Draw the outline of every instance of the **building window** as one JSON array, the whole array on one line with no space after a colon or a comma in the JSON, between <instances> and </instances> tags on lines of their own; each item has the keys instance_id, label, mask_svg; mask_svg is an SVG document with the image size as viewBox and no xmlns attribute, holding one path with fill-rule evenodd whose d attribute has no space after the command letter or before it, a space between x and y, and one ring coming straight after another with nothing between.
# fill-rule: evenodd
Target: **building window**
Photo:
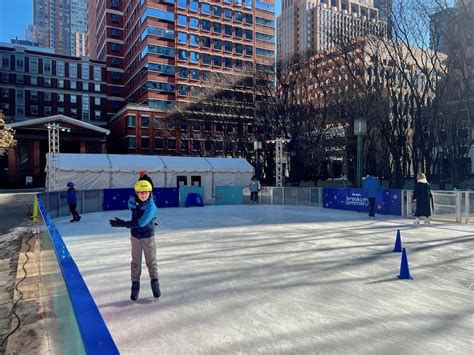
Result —
<instances>
[{"instance_id":1,"label":"building window","mask_svg":"<svg viewBox=\"0 0 474 355\"><path fill-rule=\"evenodd\" d=\"M95 97L94 99L94 103L97 107L98 106L101 104L101 98L97 97Z\"/></svg>"},{"instance_id":2,"label":"building window","mask_svg":"<svg viewBox=\"0 0 474 355\"><path fill-rule=\"evenodd\" d=\"M149 149L150 147L150 141L149 137L141 137L141 148L144 149Z\"/></svg>"},{"instance_id":3,"label":"building window","mask_svg":"<svg viewBox=\"0 0 474 355\"><path fill-rule=\"evenodd\" d=\"M102 71L101 67L93 67L93 80L97 81L101 81L102 79Z\"/></svg>"},{"instance_id":4,"label":"building window","mask_svg":"<svg viewBox=\"0 0 474 355\"><path fill-rule=\"evenodd\" d=\"M20 53L16 53L16 68L15 66L16 71L24 71L24 54Z\"/></svg>"},{"instance_id":5,"label":"building window","mask_svg":"<svg viewBox=\"0 0 474 355\"><path fill-rule=\"evenodd\" d=\"M178 42L178 43L183 44L187 44L187 34L183 32L178 32L177 38Z\"/></svg>"},{"instance_id":6,"label":"building window","mask_svg":"<svg viewBox=\"0 0 474 355\"><path fill-rule=\"evenodd\" d=\"M148 128L149 126L150 121L149 117L145 116L142 116L141 119L141 128Z\"/></svg>"},{"instance_id":7,"label":"building window","mask_svg":"<svg viewBox=\"0 0 474 355\"><path fill-rule=\"evenodd\" d=\"M66 76L65 75L65 62L63 61L56 61L56 72L57 76L62 77Z\"/></svg>"},{"instance_id":8,"label":"building window","mask_svg":"<svg viewBox=\"0 0 474 355\"><path fill-rule=\"evenodd\" d=\"M188 86L184 85L179 85L179 89L178 94L181 96L188 96Z\"/></svg>"},{"instance_id":9,"label":"building window","mask_svg":"<svg viewBox=\"0 0 474 355\"><path fill-rule=\"evenodd\" d=\"M47 101L51 101L51 96L52 98L51 92L44 92L44 100Z\"/></svg>"},{"instance_id":10,"label":"building window","mask_svg":"<svg viewBox=\"0 0 474 355\"><path fill-rule=\"evenodd\" d=\"M94 84L94 91L96 92L100 92L101 90L101 84Z\"/></svg>"},{"instance_id":11,"label":"building window","mask_svg":"<svg viewBox=\"0 0 474 355\"><path fill-rule=\"evenodd\" d=\"M50 59L43 59L43 74L47 75L51 75L52 74L51 61Z\"/></svg>"},{"instance_id":12,"label":"building window","mask_svg":"<svg viewBox=\"0 0 474 355\"><path fill-rule=\"evenodd\" d=\"M178 19L177 20L178 26L183 27L187 27L187 17L182 15L178 15Z\"/></svg>"},{"instance_id":13,"label":"building window","mask_svg":"<svg viewBox=\"0 0 474 355\"><path fill-rule=\"evenodd\" d=\"M71 117L76 118L77 116L77 110L76 108L72 108L71 107L70 112Z\"/></svg>"},{"instance_id":14,"label":"building window","mask_svg":"<svg viewBox=\"0 0 474 355\"><path fill-rule=\"evenodd\" d=\"M155 138L155 149L163 149L163 139L161 138Z\"/></svg>"},{"instance_id":15,"label":"building window","mask_svg":"<svg viewBox=\"0 0 474 355\"><path fill-rule=\"evenodd\" d=\"M60 114L64 114L65 112L64 108L62 107L57 107L57 113Z\"/></svg>"},{"instance_id":16,"label":"building window","mask_svg":"<svg viewBox=\"0 0 474 355\"><path fill-rule=\"evenodd\" d=\"M57 82L57 87L60 88L64 88L64 80L62 79L58 79Z\"/></svg>"},{"instance_id":17,"label":"building window","mask_svg":"<svg viewBox=\"0 0 474 355\"><path fill-rule=\"evenodd\" d=\"M57 94L57 101L61 103L65 102L64 101L64 94Z\"/></svg>"},{"instance_id":18,"label":"building window","mask_svg":"<svg viewBox=\"0 0 474 355\"><path fill-rule=\"evenodd\" d=\"M38 106L34 105L31 105L30 107L30 111L31 115L38 115Z\"/></svg>"},{"instance_id":19,"label":"building window","mask_svg":"<svg viewBox=\"0 0 474 355\"><path fill-rule=\"evenodd\" d=\"M31 76L30 79L30 84L35 86L38 85L38 78L33 76Z\"/></svg>"},{"instance_id":20,"label":"building window","mask_svg":"<svg viewBox=\"0 0 474 355\"><path fill-rule=\"evenodd\" d=\"M94 117L96 120L100 120L101 118L101 111L95 110L94 113Z\"/></svg>"},{"instance_id":21,"label":"building window","mask_svg":"<svg viewBox=\"0 0 474 355\"><path fill-rule=\"evenodd\" d=\"M73 104L77 103L77 96L75 95L70 95L70 103L75 103Z\"/></svg>"},{"instance_id":22,"label":"building window","mask_svg":"<svg viewBox=\"0 0 474 355\"><path fill-rule=\"evenodd\" d=\"M77 89L77 82L75 81L70 81L70 89Z\"/></svg>"},{"instance_id":23,"label":"building window","mask_svg":"<svg viewBox=\"0 0 474 355\"><path fill-rule=\"evenodd\" d=\"M76 79L78 77L77 72L77 63L69 63L69 77L72 78Z\"/></svg>"},{"instance_id":24,"label":"building window","mask_svg":"<svg viewBox=\"0 0 474 355\"><path fill-rule=\"evenodd\" d=\"M8 54L2 54L2 69L10 70L10 55Z\"/></svg>"},{"instance_id":25,"label":"building window","mask_svg":"<svg viewBox=\"0 0 474 355\"><path fill-rule=\"evenodd\" d=\"M8 98L9 96L9 89L2 88L2 97L4 98Z\"/></svg>"},{"instance_id":26,"label":"building window","mask_svg":"<svg viewBox=\"0 0 474 355\"><path fill-rule=\"evenodd\" d=\"M38 74L38 58L36 57L30 57L29 62L30 60L30 65L29 69L30 73L34 74Z\"/></svg>"},{"instance_id":27,"label":"building window","mask_svg":"<svg viewBox=\"0 0 474 355\"><path fill-rule=\"evenodd\" d=\"M47 87L51 87L51 78L44 78L44 86Z\"/></svg>"},{"instance_id":28,"label":"building window","mask_svg":"<svg viewBox=\"0 0 474 355\"><path fill-rule=\"evenodd\" d=\"M136 149L136 138L134 137L129 137L127 138L128 148L131 149Z\"/></svg>"},{"instance_id":29,"label":"building window","mask_svg":"<svg viewBox=\"0 0 474 355\"><path fill-rule=\"evenodd\" d=\"M83 82L82 85L83 83L82 87L83 91L88 91L89 89L89 83L87 82Z\"/></svg>"},{"instance_id":30,"label":"building window","mask_svg":"<svg viewBox=\"0 0 474 355\"><path fill-rule=\"evenodd\" d=\"M192 29L199 29L199 20L198 18L190 17L189 27Z\"/></svg>"},{"instance_id":31,"label":"building window","mask_svg":"<svg viewBox=\"0 0 474 355\"><path fill-rule=\"evenodd\" d=\"M205 3L202 3L201 6L201 14L208 15L210 14L210 5Z\"/></svg>"},{"instance_id":32,"label":"building window","mask_svg":"<svg viewBox=\"0 0 474 355\"><path fill-rule=\"evenodd\" d=\"M30 94L30 99L33 100L38 100L38 92L36 91L31 91Z\"/></svg>"},{"instance_id":33,"label":"building window","mask_svg":"<svg viewBox=\"0 0 474 355\"><path fill-rule=\"evenodd\" d=\"M22 74L17 74L16 77L16 82L19 84L23 84L24 82L24 75Z\"/></svg>"},{"instance_id":34,"label":"building window","mask_svg":"<svg viewBox=\"0 0 474 355\"><path fill-rule=\"evenodd\" d=\"M87 94L83 94L82 97L82 120L85 121L89 121L89 95Z\"/></svg>"},{"instance_id":35,"label":"building window","mask_svg":"<svg viewBox=\"0 0 474 355\"><path fill-rule=\"evenodd\" d=\"M188 77L188 70L187 68L179 67L178 68L178 78L187 79Z\"/></svg>"},{"instance_id":36,"label":"building window","mask_svg":"<svg viewBox=\"0 0 474 355\"><path fill-rule=\"evenodd\" d=\"M51 114L51 107L47 106L45 106L44 109L44 115L46 116L50 116Z\"/></svg>"},{"instance_id":37,"label":"building window","mask_svg":"<svg viewBox=\"0 0 474 355\"><path fill-rule=\"evenodd\" d=\"M85 62L82 62L81 65L82 70L81 75L82 79L87 80L89 80L89 64Z\"/></svg>"},{"instance_id":38,"label":"building window","mask_svg":"<svg viewBox=\"0 0 474 355\"><path fill-rule=\"evenodd\" d=\"M132 128L136 126L136 117L131 115L127 115L126 118L126 123L127 127Z\"/></svg>"}]
</instances>

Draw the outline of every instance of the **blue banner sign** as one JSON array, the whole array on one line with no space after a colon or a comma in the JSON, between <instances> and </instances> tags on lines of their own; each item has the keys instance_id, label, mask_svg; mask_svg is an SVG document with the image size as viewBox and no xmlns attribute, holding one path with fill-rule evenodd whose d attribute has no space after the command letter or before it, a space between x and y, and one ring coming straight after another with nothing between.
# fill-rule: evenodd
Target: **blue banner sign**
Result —
<instances>
[{"instance_id":1,"label":"blue banner sign","mask_svg":"<svg viewBox=\"0 0 474 355\"><path fill-rule=\"evenodd\" d=\"M369 209L369 205L367 197L364 196L363 189L357 188L323 188L323 207L337 209L348 210L368 213ZM401 215L401 189L395 189L381 188L376 200L376 214L382 214Z\"/></svg>"},{"instance_id":2,"label":"blue banner sign","mask_svg":"<svg viewBox=\"0 0 474 355\"><path fill-rule=\"evenodd\" d=\"M104 189L104 203L103 207L104 211L113 210L120 210L128 208L128 201L130 197L135 195L134 188L115 188L113 189ZM155 188L153 191L154 196L154 200L157 207L179 207L179 188Z\"/></svg>"}]
</instances>

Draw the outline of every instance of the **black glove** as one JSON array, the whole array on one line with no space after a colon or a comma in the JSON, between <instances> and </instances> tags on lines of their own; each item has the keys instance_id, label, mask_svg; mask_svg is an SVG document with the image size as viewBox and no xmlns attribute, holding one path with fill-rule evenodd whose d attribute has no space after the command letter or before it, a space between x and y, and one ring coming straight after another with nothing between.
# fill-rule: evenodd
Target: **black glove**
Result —
<instances>
[{"instance_id":1,"label":"black glove","mask_svg":"<svg viewBox=\"0 0 474 355\"><path fill-rule=\"evenodd\" d=\"M111 226L114 227L125 227L126 225L126 221L123 220L116 217L115 218L114 220L109 220Z\"/></svg>"}]
</instances>

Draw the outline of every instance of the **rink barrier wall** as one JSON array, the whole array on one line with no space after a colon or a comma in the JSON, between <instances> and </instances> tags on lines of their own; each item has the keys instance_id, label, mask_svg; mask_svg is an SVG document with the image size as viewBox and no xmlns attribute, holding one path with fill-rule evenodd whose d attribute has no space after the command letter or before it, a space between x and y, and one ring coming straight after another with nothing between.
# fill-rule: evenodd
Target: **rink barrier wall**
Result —
<instances>
[{"instance_id":1,"label":"rink barrier wall","mask_svg":"<svg viewBox=\"0 0 474 355\"><path fill-rule=\"evenodd\" d=\"M433 219L456 222L471 223L474 219L474 191L445 191L437 190L432 192L434 199L434 210ZM262 187L258 197L259 203L264 204L299 205L323 207L323 187ZM77 191L78 202L77 209L80 213L88 213L101 211L126 209L126 202L129 198L114 198L113 193L109 194L108 190L126 190L127 192L124 196L133 196L133 189L109 189L105 190L95 190ZM40 194L52 219L53 218L70 215L66 199L59 196L65 192L48 192ZM396 214L406 218L412 218L415 211L415 204L412 199L412 190L401 190L400 212ZM176 207L179 203L179 192L174 191L171 195L157 195L158 207L162 201L165 205L160 207ZM250 204L250 192L248 187L243 187L243 204ZM219 202L217 194L215 204L224 204ZM110 201L116 201L107 207ZM218 192L219 185L216 189Z\"/></svg>"},{"instance_id":2,"label":"rink barrier wall","mask_svg":"<svg viewBox=\"0 0 474 355\"><path fill-rule=\"evenodd\" d=\"M49 233L50 238L66 287L81 337L85 352L88 354L119 354L119 352L86 284L76 264L68 250L60 234L52 220L42 200L40 194L38 194L38 205L41 216Z\"/></svg>"}]
</instances>

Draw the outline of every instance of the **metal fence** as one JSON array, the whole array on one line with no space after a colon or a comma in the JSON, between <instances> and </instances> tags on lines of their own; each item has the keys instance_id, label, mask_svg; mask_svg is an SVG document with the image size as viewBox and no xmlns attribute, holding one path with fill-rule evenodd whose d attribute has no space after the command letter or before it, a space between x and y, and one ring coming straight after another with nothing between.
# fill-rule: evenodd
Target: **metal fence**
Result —
<instances>
[{"instance_id":1,"label":"metal fence","mask_svg":"<svg viewBox=\"0 0 474 355\"><path fill-rule=\"evenodd\" d=\"M296 205L315 206L322 207L322 194L323 188L311 187L262 187L258 197L260 204ZM247 204L250 202L250 191L248 187L246 187L243 192L244 196L244 203Z\"/></svg>"},{"instance_id":2,"label":"metal fence","mask_svg":"<svg viewBox=\"0 0 474 355\"><path fill-rule=\"evenodd\" d=\"M432 217L435 220L463 223L469 223L474 221L474 192L470 191L432 191L433 197L434 209ZM410 218L414 216L416 206L413 200L413 190L402 190L402 217Z\"/></svg>"}]
</instances>

